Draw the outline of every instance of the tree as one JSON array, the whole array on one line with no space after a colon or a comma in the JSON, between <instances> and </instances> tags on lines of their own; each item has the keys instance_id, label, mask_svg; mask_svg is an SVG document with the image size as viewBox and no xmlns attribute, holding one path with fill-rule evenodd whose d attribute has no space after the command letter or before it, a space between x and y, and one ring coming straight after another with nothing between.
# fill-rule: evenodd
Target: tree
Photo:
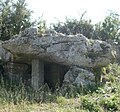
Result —
<instances>
[{"instance_id":1,"label":"tree","mask_svg":"<svg viewBox=\"0 0 120 112\"><path fill-rule=\"evenodd\" d=\"M11 38L9 37L13 37L12 36L19 33L19 31L24 30L24 29L29 27L34 24L33 23L33 22L30 21L31 11L26 8L27 4L26 5L25 0L17 0L16 2L12 0L0 0L0 24L1 22L0 27L0 40L6 40Z\"/></svg>"},{"instance_id":2,"label":"tree","mask_svg":"<svg viewBox=\"0 0 120 112\"><path fill-rule=\"evenodd\" d=\"M59 22L58 23L53 25L53 29L57 32L65 34L69 35L67 34L74 34L74 35L78 33L80 33L87 37L87 38L91 38L92 36L92 32L93 34L94 28L92 24L91 25L91 20L88 21L81 18L80 20L72 19L65 19L67 20L63 23Z\"/></svg>"},{"instance_id":3,"label":"tree","mask_svg":"<svg viewBox=\"0 0 120 112\"><path fill-rule=\"evenodd\" d=\"M11 35L10 28L11 28L10 17L11 10L10 9L11 7L10 2L11 1L7 0L3 2L2 0L0 2L0 39L3 40L6 38L7 39L9 39L10 33Z\"/></svg>"},{"instance_id":4,"label":"tree","mask_svg":"<svg viewBox=\"0 0 120 112\"><path fill-rule=\"evenodd\" d=\"M104 21L99 23L95 25L95 30L93 35L93 39L94 38L100 39L106 41L111 40L113 42L119 42L120 41L119 36L120 38L120 19L119 21L120 17L119 19L120 16L114 12L110 12L110 13L104 20Z\"/></svg>"}]
</instances>

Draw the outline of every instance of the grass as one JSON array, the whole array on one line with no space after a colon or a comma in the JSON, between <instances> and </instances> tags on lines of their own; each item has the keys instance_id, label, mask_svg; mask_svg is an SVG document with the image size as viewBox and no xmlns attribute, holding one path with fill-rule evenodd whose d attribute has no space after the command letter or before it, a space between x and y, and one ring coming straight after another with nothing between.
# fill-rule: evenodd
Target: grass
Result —
<instances>
[{"instance_id":1,"label":"grass","mask_svg":"<svg viewBox=\"0 0 120 112\"><path fill-rule=\"evenodd\" d=\"M3 82L1 83L0 90L0 112L120 112L120 66L117 64L111 64L110 66L105 69L110 72L104 73L104 79L106 83L102 84L96 89L93 85L92 88L93 89L86 89L82 88L82 89L71 86L63 91L61 91L58 87L54 93L49 89L47 85L46 85L42 87L37 91L34 91L30 88L25 88L23 84L22 83L18 86L12 86L8 88L8 86Z\"/></svg>"},{"instance_id":2,"label":"grass","mask_svg":"<svg viewBox=\"0 0 120 112\"><path fill-rule=\"evenodd\" d=\"M6 103L2 105L0 105L0 112L79 112L81 110L80 107L80 100L79 98L69 99L64 98L64 101L63 98L59 97L56 102L36 103L32 103L32 104L28 102L23 102L17 105L14 105L14 103Z\"/></svg>"}]
</instances>

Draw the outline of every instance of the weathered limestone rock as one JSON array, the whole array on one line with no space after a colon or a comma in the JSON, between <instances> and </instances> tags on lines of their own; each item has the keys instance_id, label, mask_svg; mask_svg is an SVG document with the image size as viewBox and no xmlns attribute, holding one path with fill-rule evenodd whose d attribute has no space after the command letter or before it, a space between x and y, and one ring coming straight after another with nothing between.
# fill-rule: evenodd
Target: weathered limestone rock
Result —
<instances>
[{"instance_id":1,"label":"weathered limestone rock","mask_svg":"<svg viewBox=\"0 0 120 112\"><path fill-rule=\"evenodd\" d=\"M81 86L79 85L85 86L93 84L95 84L95 75L89 71L78 67L76 66L72 66L69 70L65 75L64 77L63 84L66 84L64 85L68 84L67 85L72 84L79 86Z\"/></svg>"},{"instance_id":2,"label":"weathered limestone rock","mask_svg":"<svg viewBox=\"0 0 120 112\"><path fill-rule=\"evenodd\" d=\"M25 30L20 32L19 35L21 37L33 37L37 36L37 29L35 28L26 28Z\"/></svg>"},{"instance_id":3,"label":"weathered limestone rock","mask_svg":"<svg viewBox=\"0 0 120 112\"><path fill-rule=\"evenodd\" d=\"M33 59L32 62L32 76L31 81L32 87L36 90L38 90L40 86L42 86L44 83L44 65L43 61L42 61L38 59Z\"/></svg>"},{"instance_id":4,"label":"weathered limestone rock","mask_svg":"<svg viewBox=\"0 0 120 112\"><path fill-rule=\"evenodd\" d=\"M6 61L10 61L8 60L12 57L11 56L10 52L9 52L3 48L1 44L2 44L2 41L0 41L0 59Z\"/></svg>"},{"instance_id":5,"label":"weathered limestone rock","mask_svg":"<svg viewBox=\"0 0 120 112\"><path fill-rule=\"evenodd\" d=\"M8 50L12 53L19 56L23 57L29 55L29 57L33 58L37 57L45 60L48 61L57 63L70 66L73 65L78 65L82 67L92 67L105 66L109 64L114 58L114 53L113 53L111 45L105 42L97 40L90 40L85 37L86 36L80 35L76 35L58 36L54 36L40 37L42 38L35 36L37 37L26 37L26 34L25 37L20 37L13 39L11 39L7 41L2 44L3 47Z\"/></svg>"}]
</instances>

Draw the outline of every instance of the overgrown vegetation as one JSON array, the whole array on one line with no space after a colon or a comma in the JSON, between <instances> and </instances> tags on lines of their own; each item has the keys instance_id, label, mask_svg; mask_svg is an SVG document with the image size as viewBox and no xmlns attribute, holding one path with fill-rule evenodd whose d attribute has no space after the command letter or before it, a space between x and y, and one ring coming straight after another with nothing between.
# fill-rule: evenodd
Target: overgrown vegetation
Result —
<instances>
[{"instance_id":1,"label":"overgrown vegetation","mask_svg":"<svg viewBox=\"0 0 120 112\"><path fill-rule=\"evenodd\" d=\"M120 84L119 86L120 80L120 66L117 64L112 64L105 68L104 70L104 74L103 76L104 82L101 82L101 85L97 88L93 86L86 91L86 89L81 87L80 88L76 88L72 86L68 88L64 88L64 91L60 88L56 88L56 91L52 92L51 91L47 85L42 86L38 91L33 91L30 87L26 87L21 83L17 86L11 84L8 85L1 80L0 91L0 111L3 112L9 111L10 112L30 112L34 111L55 112L81 112L106 112L119 112L120 110Z\"/></svg>"}]
</instances>

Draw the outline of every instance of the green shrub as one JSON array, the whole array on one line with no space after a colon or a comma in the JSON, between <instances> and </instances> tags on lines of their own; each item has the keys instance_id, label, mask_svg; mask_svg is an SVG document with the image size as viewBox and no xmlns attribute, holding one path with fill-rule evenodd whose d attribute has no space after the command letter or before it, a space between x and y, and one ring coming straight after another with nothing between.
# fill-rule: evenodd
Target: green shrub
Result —
<instances>
[{"instance_id":1,"label":"green shrub","mask_svg":"<svg viewBox=\"0 0 120 112\"><path fill-rule=\"evenodd\" d=\"M88 110L90 112L99 112L100 108L95 101L94 103L94 100L92 101L93 100L85 97L82 99L82 101L81 105L83 109Z\"/></svg>"},{"instance_id":2,"label":"green shrub","mask_svg":"<svg viewBox=\"0 0 120 112\"><path fill-rule=\"evenodd\" d=\"M102 99L101 98L99 102L102 107L103 105L103 108L108 110L109 111L113 111L111 112L119 110L118 109L118 100L116 96L109 96L109 94L106 98L105 95Z\"/></svg>"},{"instance_id":3,"label":"green shrub","mask_svg":"<svg viewBox=\"0 0 120 112\"><path fill-rule=\"evenodd\" d=\"M61 96L57 97L57 100L56 100L59 105L61 106L66 105L67 101L65 97Z\"/></svg>"}]
</instances>

